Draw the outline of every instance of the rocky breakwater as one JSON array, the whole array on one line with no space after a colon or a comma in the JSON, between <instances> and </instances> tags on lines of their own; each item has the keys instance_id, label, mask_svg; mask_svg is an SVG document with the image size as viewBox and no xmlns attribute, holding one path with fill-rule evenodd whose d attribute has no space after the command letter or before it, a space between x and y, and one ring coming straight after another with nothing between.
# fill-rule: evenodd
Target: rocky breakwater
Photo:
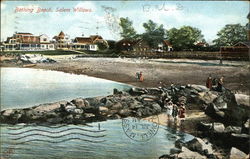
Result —
<instances>
[{"instance_id":1,"label":"rocky breakwater","mask_svg":"<svg viewBox=\"0 0 250 159\"><path fill-rule=\"evenodd\" d=\"M158 102L157 96L147 95L142 90L132 89L131 94L141 94L142 92L146 95L133 95L133 96L126 92L121 92L117 90L114 90L114 94L106 97L82 98L78 98L71 101L63 101L35 106L30 108L18 109L8 109L1 111L0 122L9 124L26 123L35 123L40 124L44 123L46 124L71 123L75 124L79 123L83 123L96 121L100 121L108 119L117 119L126 117L130 116L143 117L149 116L161 113L162 109Z\"/></svg>"}]
</instances>

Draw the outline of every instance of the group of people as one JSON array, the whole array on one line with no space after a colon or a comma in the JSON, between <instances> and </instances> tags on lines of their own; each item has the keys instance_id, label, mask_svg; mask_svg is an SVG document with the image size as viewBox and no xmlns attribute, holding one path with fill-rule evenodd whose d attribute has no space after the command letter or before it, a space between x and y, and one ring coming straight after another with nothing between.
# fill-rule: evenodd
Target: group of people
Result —
<instances>
[{"instance_id":1,"label":"group of people","mask_svg":"<svg viewBox=\"0 0 250 159\"><path fill-rule=\"evenodd\" d=\"M171 99L166 99L165 102L164 106L166 109L167 118L167 122L170 123L172 120L176 124L182 125L183 121L185 120L186 114L185 102L183 101L181 101L176 104L173 103Z\"/></svg>"},{"instance_id":2,"label":"group of people","mask_svg":"<svg viewBox=\"0 0 250 159\"><path fill-rule=\"evenodd\" d=\"M144 80L144 78L142 72L136 72L136 79L141 82L145 81Z\"/></svg>"},{"instance_id":3,"label":"group of people","mask_svg":"<svg viewBox=\"0 0 250 159\"><path fill-rule=\"evenodd\" d=\"M210 74L206 81L206 87L210 89L211 90L222 92L224 88L223 86L224 82L224 76L220 76L222 77L218 79L216 78L212 78L212 77Z\"/></svg>"}]
</instances>

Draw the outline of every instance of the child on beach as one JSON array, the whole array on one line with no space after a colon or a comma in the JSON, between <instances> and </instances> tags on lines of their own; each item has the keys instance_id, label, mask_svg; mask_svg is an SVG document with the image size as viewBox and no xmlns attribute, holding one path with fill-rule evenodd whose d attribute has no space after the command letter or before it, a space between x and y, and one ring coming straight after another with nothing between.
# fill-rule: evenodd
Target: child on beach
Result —
<instances>
[{"instance_id":1,"label":"child on beach","mask_svg":"<svg viewBox=\"0 0 250 159\"><path fill-rule=\"evenodd\" d=\"M185 103L180 103L178 116L180 120L179 126L180 126L182 130L183 126L183 123L185 119L186 115L185 116L186 110L184 104Z\"/></svg>"},{"instance_id":2,"label":"child on beach","mask_svg":"<svg viewBox=\"0 0 250 159\"><path fill-rule=\"evenodd\" d=\"M178 108L176 104L173 104L173 107L172 116L174 120L175 125L177 122Z\"/></svg>"},{"instance_id":3,"label":"child on beach","mask_svg":"<svg viewBox=\"0 0 250 159\"><path fill-rule=\"evenodd\" d=\"M165 109L166 107L167 121L170 121L172 116L173 110L173 104L171 100L170 101L166 101L166 105Z\"/></svg>"}]
</instances>

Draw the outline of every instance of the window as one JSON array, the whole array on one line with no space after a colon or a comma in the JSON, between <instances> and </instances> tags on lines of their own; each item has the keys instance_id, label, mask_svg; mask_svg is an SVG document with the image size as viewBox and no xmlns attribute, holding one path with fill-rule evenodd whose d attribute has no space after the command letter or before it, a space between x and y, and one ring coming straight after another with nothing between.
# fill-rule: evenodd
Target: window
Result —
<instances>
[{"instance_id":1,"label":"window","mask_svg":"<svg viewBox=\"0 0 250 159\"><path fill-rule=\"evenodd\" d=\"M47 41L47 38L44 38L43 41Z\"/></svg>"},{"instance_id":2,"label":"window","mask_svg":"<svg viewBox=\"0 0 250 159\"><path fill-rule=\"evenodd\" d=\"M29 47L29 44L23 44L20 46L25 47Z\"/></svg>"}]
</instances>

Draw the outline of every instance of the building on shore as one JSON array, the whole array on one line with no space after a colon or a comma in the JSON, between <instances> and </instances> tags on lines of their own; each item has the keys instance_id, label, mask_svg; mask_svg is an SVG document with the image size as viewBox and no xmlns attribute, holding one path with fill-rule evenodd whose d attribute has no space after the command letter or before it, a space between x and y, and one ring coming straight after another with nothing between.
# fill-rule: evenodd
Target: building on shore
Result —
<instances>
[{"instance_id":1,"label":"building on shore","mask_svg":"<svg viewBox=\"0 0 250 159\"><path fill-rule=\"evenodd\" d=\"M70 49L71 42L69 37L70 36L66 35L62 30L58 35L53 37L54 42L55 46L55 49L60 49L65 50Z\"/></svg>"},{"instance_id":2,"label":"building on shore","mask_svg":"<svg viewBox=\"0 0 250 159\"><path fill-rule=\"evenodd\" d=\"M165 50L167 50L168 52L173 51L173 45L168 40L163 40L164 43L165 45L163 45L165 47ZM163 49L164 49L164 48Z\"/></svg>"},{"instance_id":3,"label":"building on shore","mask_svg":"<svg viewBox=\"0 0 250 159\"><path fill-rule=\"evenodd\" d=\"M67 35L62 31L57 35L59 36L54 36L52 41L50 41L48 36L45 34L39 35L41 36L36 36L31 33L23 33L19 32L14 34L11 37L7 37L6 41L2 42L1 41L0 47L1 51L14 51L18 50L33 51L54 50L56 49L63 50L84 50L97 51L100 45L100 47L104 46L108 49L108 42L98 35L92 35L88 37L76 37L75 39L71 40L70 39L68 35Z\"/></svg>"},{"instance_id":4,"label":"building on shore","mask_svg":"<svg viewBox=\"0 0 250 159\"><path fill-rule=\"evenodd\" d=\"M96 51L100 48L98 48L98 43L105 45L108 45L107 41L102 38L101 36L97 35L92 35L89 37L76 37L73 41L71 45L71 49L76 50L85 50Z\"/></svg>"},{"instance_id":5,"label":"building on shore","mask_svg":"<svg viewBox=\"0 0 250 159\"><path fill-rule=\"evenodd\" d=\"M134 48L133 47L136 43L138 41L134 40L127 39L123 39L121 40L117 42L116 42L115 46L117 51L118 50L120 52L132 52Z\"/></svg>"},{"instance_id":6,"label":"building on shore","mask_svg":"<svg viewBox=\"0 0 250 159\"><path fill-rule=\"evenodd\" d=\"M248 41L244 42L239 42L232 46L226 46L220 47L220 52L222 60L223 59L243 59L250 60L250 42Z\"/></svg>"},{"instance_id":7,"label":"building on shore","mask_svg":"<svg viewBox=\"0 0 250 159\"><path fill-rule=\"evenodd\" d=\"M29 51L35 51L50 50L54 50L54 44L52 44L49 40L48 36L44 34L39 36L36 36L30 33L23 33L17 32L19 33L15 33L12 37L8 37L6 41L2 43L3 50L6 51L24 50Z\"/></svg>"}]
</instances>

